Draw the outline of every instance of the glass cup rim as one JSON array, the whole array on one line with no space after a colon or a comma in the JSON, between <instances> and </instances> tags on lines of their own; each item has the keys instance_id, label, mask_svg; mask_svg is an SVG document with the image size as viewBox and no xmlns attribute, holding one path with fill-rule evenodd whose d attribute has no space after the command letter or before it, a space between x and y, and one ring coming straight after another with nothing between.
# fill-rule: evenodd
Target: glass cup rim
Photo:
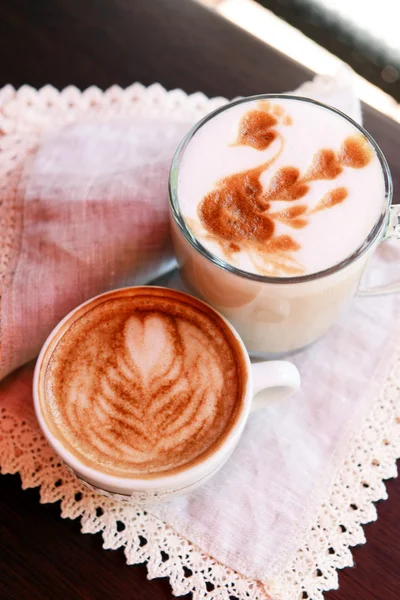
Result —
<instances>
[{"instance_id":1,"label":"glass cup rim","mask_svg":"<svg viewBox=\"0 0 400 600\"><path fill-rule=\"evenodd\" d=\"M170 170L168 183L169 203L173 217L181 232L189 244L205 258L223 270L246 279L264 283L285 284L302 283L319 279L335 273L348 266L365 254L379 237L387 222L387 217L392 199L393 186L391 174L386 158L374 138L358 123L339 109L310 98L288 94L260 94L241 98L232 101L212 111L196 123L188 132L181 141L173 157ZM340 262L330 267L310 274L286 277L282 276L268 276L246 271L235 266L213 254L195 237L186 223L181 211L178 196L177 182L180 164L184 153L189 143L200 128L217 115L234 106L248 102L273 99L281 99L299 101L315 105L335 113L349 122L365 136L374 148L381 166L384 178L385 190L382 211L367 237L357 249Z\"/></svg>"}]
</instances>

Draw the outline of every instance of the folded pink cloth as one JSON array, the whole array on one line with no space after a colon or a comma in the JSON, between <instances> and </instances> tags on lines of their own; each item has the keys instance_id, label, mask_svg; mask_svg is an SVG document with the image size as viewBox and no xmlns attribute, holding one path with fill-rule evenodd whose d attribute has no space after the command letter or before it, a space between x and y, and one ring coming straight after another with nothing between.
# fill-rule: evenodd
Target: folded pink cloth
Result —
<instances>
[{"instance_id":1,"label":"folded pink cloth","mask_svg":"<svg viewBox=\"0 0 400 600\"><path fill-rule=\"evenodd\" d=\"M80 122L67 126L40 140L25 162L17 181L14 202L2 207L2 221L13 224L11 241L0 245L1 264L6 264L1 281L1 296L0 379L19 366L35 357L48 334L61 318L81 302L108 289L147 281L170 266L172 258L169 244L167 185L169 169L174 150L190 124L141 119L125 122ZM10 177L10 186L15 184Z\"/></svg>"}]
</instances>

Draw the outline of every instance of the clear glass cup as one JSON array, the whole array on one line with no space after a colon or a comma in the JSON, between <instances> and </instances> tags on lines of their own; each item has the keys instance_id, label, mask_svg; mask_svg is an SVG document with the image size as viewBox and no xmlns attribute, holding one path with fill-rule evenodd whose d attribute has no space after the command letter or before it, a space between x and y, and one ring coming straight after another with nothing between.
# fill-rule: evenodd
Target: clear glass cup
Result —
<instances>
[{"instance_id":1,"label":"clear glass cup","mask_svg":"<svg viewBox=\"0 0 400 600\"><path fill-rule=\"evenodd\" d=\"M375 250L380 243L394 236L400 237L400 206L391 206L392 196L392 180L387 162L380 148L366 130L341 111L309 99L286 95L260 95L238 100L212 112L194 126L180 143L172 163L169 181L169 192L172 238L182 277L188 288L201 298L207 301L230 320L241 336L251 356L260 358L283 355L307 346L317 340L332 326L348 307L356 294L373 295L400 292L400 282L372 289L359 289L363 273ZM191 139L201 127L216 115L236 104L259 100L284 99L306 102L320 106L337 114L351 123L369 140L375 150L381 165L385 184L385 192L382 198L382 209L378 219L367 237L358 249L340 263L322 271L306 275L287 277L268 277L241 270L209 252L193 234L187 225L181 211L178 194L178 177L181 159Z\"/></svg>"}]
</instances>

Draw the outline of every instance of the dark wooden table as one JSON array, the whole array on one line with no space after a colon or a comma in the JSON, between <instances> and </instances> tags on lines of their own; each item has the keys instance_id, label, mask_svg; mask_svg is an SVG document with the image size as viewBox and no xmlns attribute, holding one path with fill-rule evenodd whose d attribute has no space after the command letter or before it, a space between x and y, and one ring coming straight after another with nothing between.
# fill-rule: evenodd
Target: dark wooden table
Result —
<instances>
[{"instance_id":1,"label":"dark wooden table","mask_svg":"<svg viewBox=\"0 0 400 600\"><path fill-rule=\"evenodd\" d=\"M157 81L169 89L178 87L190 92L201 90L209 96L220 95L228 97L266 92L281 92L292 89L310 77L308 71L213 13L188 0L14 0L0 3L0 86L10 82L17 87L27 82L36 87L49 83L60 88L72 83L83 89L92 84L105 88L115 83L124 87L137 80L147 85ZM145 566L126 567L122 551L112 552L102 550L100 535L81 535L78 521L61 520L58 505L40 505L38 490L21 491L19 476L1 476L0 481L0 598L11 600L113 599L158 600L173 598L166 580L147 581ZM340 590L326 594L326 600L400 600L400 479L388 482L389 500L378 505L379 521L366 527L368 544L353 550L357 569L347 569L340 574ZM400 126L370 109L365 109L365 123L388 157L397 190L400 182Z\"/></svg>"}]
</instances>

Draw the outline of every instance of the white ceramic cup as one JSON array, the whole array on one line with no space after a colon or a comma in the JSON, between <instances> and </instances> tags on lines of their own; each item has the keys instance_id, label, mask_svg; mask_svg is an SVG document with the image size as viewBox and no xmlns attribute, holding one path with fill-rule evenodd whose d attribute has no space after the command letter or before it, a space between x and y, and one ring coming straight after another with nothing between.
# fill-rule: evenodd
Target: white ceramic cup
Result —
<instances>
[{"instance_id":1,"label":"white ceramic cup","mask_svg":"<svg viewBox=\"0 0 400 600\"><path fill-rule=\"evenodd\" d=\"M76 318L82 318L82 309L87 308L95 301L124 292L130 288L125 288L103 294L89 300L72 311L60 322L48 337L39 355L34 373L33 388L34 406L39 424L49 444L69 468L87 485L106 495L129 502L145 504L165 499L172 495L186 493L194 489L205 482L221 468L233 452L242 434L248 417L251 411L261 409L276 401L290 396L296 392L300 385L300 376L296 366L286 361L274 361L251 364L248 353L239 335L229 322L218 312L207 305L207 309L210 310L226 323L238 341L247 373L247 380L240 414L229 432L213 453L202 461L175 474L145 479L113 476L94 469L84 464L65 447L49 428L42 411L41 391L45 376L42 371L43 362L48 360L56 344ZM186 297L181 291L176 293ZM198 300L199 304L206 304Z\"/></svg>"}]
</instances>

